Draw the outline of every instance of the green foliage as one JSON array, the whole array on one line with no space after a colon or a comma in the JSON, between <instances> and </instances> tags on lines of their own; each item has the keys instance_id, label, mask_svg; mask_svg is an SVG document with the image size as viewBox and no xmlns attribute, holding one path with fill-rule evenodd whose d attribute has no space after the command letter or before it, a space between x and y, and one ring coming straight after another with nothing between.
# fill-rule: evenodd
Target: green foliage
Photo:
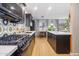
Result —
<instances>
[{"instance_id":1,"label":"green foliage","mask_svg":"<svg viewBox=\"0 0 79 59\"><path fill-rule=\"evenodd\" d=\"M51 24L48 26L48 30L51 31L55 31L56 29L55 25L53 24Z\"/></svg>"},{"instance_id":2,"label":"green foliage","mask_svg":"<svg viewBox=\"0 0 79 59\"><path fill-rule=\"evenodd\" d=\"M64 30L68 32L70 31L70 23L69 25L70 21L67 17L65 20L66 22L64 24Z\"/></svg>"}]
</instances>

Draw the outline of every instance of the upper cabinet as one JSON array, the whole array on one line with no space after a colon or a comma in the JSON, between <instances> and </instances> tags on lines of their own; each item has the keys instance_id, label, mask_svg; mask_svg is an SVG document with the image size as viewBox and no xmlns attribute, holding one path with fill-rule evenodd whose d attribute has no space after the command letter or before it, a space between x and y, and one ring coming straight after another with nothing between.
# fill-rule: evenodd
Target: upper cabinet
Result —
<instances>
[{"instance_id":1,"label":"upper cabinet","mask_svg":"<svg viewBox=\"0 0 79 59\"><path fill-rule=\"evenodd\" d=\"M29 28L32 20L32 15L30 14L26 14L26 26L29 26Z\"/></svg>"}]
</instances>

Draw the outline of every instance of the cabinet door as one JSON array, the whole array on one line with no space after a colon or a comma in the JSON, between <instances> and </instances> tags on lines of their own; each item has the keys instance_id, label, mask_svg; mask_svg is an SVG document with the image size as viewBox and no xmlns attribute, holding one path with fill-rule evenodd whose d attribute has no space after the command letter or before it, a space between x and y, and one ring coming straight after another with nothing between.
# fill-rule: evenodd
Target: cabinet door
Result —
<instances>
[{"instance_id":1,"label":"cabinet door","mask_svg":"<svg viewBox=\"0 0 79 59\"><path fill-rule=\"evenodd\" d=\"M33 20L31 20L30 25L30 30L33 31L35 30L35 21Z\"/></svg>"},{"instance_id":2,"label":"cabinet door","mask_svg":"<svg viewBox=\"0 0 79 59\"><path fill-rule=\"evenodd\" d=\"M48 40L50 43L52 36L50 35L52 34L48 32Z\"/></svg>"},{"instance_id":3,"label":"cabinet door","mask_svg":"<svg viewBox=\"0 0 79 59\"><path fill-rule=\"evenodd\" d=\"M26 26L30 26L30 22L32 21L32 15L30 14L26 14Z\"/></svg>"},{"instance_id":4,"label":"cabinet door","mask_svg":"<svg viewBox=\"0 0 79 59\"><path fill-rule=\"evenodd\" d=\"M52 34L50 33L48 33L48 41L51 46L52 48L53 46Z\"/></svg>"},{"instance_id":5,"label":"cabinet door","mask_svg":"<svg viewBox=\"0 0 79 59\"><path fill-rule=\"evenodd\" d=\"M30 26L30 18L28 16L26 19L26 26Z\"/></svg>"},{"instance_id":6,"label":"cabinet door","mask_svg":"<svg viewBox=\"0 0 79 59\"><path fill-rule=\"evenodd\" d=\"M56 37L57 41L57 53L63 54L68 53L70 53L70 36L68 35L60 35Z\"/></svg>"},{"instance_id":7,"label":"cabinet door","mask_svg":"<svg viewBox=\"0 0 79 59\"><path fill-rule=\"evenodd\" d=\"M56 37L53 33L52 35L52 45L54 50L56 50Z\"/></svg>"},{"instance_id":8,"label":"cabinet door","mask_svg":"<svg viewBox=\"0 0 79 59\"><path fill-rule=\"evenodd\" d=\"M33 47L34 49L35 39L35 34L34 34L28 39L32 41L29 42L29 46L24 50L26 51L23 51L23 55L31 56L32 55Z\"/></svg>"}]
</instances>

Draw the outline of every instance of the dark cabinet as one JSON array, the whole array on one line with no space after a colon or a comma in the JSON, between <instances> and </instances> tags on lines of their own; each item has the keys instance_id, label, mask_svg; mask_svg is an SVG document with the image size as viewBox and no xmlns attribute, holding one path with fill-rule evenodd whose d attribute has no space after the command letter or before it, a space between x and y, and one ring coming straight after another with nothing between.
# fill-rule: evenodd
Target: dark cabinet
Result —
<instances>
[{"instance_id":1,"label":"dark cabinet","mask_svg":"<svg viewBox=\"0 0 79 59\"><path fill-rule=\"evenodd\" d=\"M69 54L70 52L70 35L56 35L52 33L49 33L48 31L48 41L51 46L55 51L57 54Z\"/></svg>"},{"instance_id":2,"label":"dark cabinet","mask_svg":"<svg viewBox=\"0 0 79 59\"><path fill-rule=\"evenodd\" d=\"M46 37L46 33L48 32L44 31L39 31L39 37Z\"/></svg>"},{"instance_id":3,"label":"dark cabinet","mask_svg":"<svg viewBox=\"0 0 79 59\"><path fill-rule=\"evenodd\" d=\"M55 36L48 32L48 41L53 49L56 50L56 41Z\"/></svg>"},{"instance_id":4,"label":"dark cabinet","mask_svg":"<svg viewBox=\"0 0 79 59\"><path fill-rule=\"evenodd\" d=\"M62 35L64 36L59 35L57 36L56 37L57 47L56 51L59 53L70 53L70 36L68 35Z\"/></svg>"},{"instance_id":5,"label":"dark cabinet","mask_svg":"<svg viewBox=\"0 0 79 59\"><path fill-rule=\"evenodd\" d=\"M30 30L33 31L35 30L35 21L33 20L31 20L30 26Z\"/></svg>"},{"instance_id":6,"label":"dark cabinet","mask_svg":"<svg viewBox=\"0 0 79 59\"><path fill-rule=\"evenodd\" d=\"M30 26L30 22L32 21L32 15L30 14L26 14L26 26Z\"/></svg>"}]
</instances>

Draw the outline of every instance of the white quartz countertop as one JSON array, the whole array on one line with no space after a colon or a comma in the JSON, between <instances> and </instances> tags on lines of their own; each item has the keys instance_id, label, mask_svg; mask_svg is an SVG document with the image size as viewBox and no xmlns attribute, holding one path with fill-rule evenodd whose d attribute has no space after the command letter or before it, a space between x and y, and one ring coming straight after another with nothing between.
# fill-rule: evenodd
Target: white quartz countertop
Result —
<instances>
[{"instance_id":1,"label":"white quartz countertop","mask_svg":"<svg viewBox=\"0 0 79 59\"><path fill-rule=\"evenodd\" d=\"M70 32L66 32L54 31L47 31L50 33L57 35L70 35Z\"/></svg>"},{"instance_id":2,"label":"white quartz countertop","mask_svg":"<svg viewBox=\"0 0 79 59\"><path fill-rule=\"evenodd\" d=\"M32 35L37 31L27 31L23 33L17 33L15 34L24 35Z\"/></svg>"},{"instance_id":3,"label":"white quartz countertop","mask_svg":"<svg viewBox=\"0 0 79 59\"><path fill-rule=\"evenodd\" d=\"M31 35L31 36L36 32L34 31L27 31L26 33L27 35Z\"/></svg>"},{"instance_id":4,"label":"white quartz countertop","mask_svg":"<svg viewBox=\"0 0 79 59\"><path fill-rule=\"evenodd\" d=\"M0 45L0 56L9 56L13 54L17 49L17 46L15 45Z\"/></svg>"}]
</instances>

